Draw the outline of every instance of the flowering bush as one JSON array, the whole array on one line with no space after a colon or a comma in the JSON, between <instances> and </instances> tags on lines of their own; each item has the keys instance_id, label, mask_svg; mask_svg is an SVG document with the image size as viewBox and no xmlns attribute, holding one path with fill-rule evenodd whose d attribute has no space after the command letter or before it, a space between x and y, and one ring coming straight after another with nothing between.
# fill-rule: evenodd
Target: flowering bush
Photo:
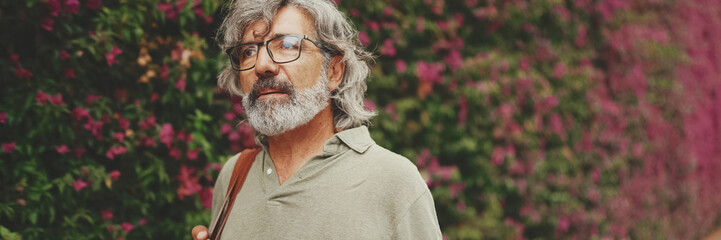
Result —
<instances>
[{"instance_id":1,"label":"flowering bush","mask_svg":"<svg viewBox=\"0 0 721 240\"><path fill-rule=\"evenodd\" d=\"M721 195L715 194L721 183L718 173L721 169L719 78L721 49L713 44L721 35L721 8L707 0L597 0L477 1L412 0L408 1L335 1L359 30L359 41L377 54L365 106L378 112L370 132L377 143L414 160L433 193L443 234L452 239L485 239L700 238L720 222ZM89 238L112 239L186 239L191 226L209 223L213 182L221 166L233 153L254 145L251 127L237 122L244 117L240 100L216 89L216 73L227 61L213 41L225 1L36 0L0 3L0 30L0 68L0 166L0 235L9 239Z\"/></svg>"}]
</instances>

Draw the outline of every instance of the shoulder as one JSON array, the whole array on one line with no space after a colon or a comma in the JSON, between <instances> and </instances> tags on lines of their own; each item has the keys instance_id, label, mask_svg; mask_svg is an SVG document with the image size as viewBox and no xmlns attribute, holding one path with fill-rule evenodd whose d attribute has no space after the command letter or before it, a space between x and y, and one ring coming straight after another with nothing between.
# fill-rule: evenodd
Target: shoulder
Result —
<instances>
[{"instance_id":1,"label":"shoulder","mask_svg":"<svg viewBox=\"0 0 721 240\"><path fill-rule=\"evenodd\" d=\"M232 156L229 160L225 162L220 172L216 181L216 182L220 182L227 186L227 184L230 180L234 167L237 161L241 154L242 153L237 153L236 155Z\"/></svg>"},{"instance_id":2,"label":"shoulder","mask_svg":"<svg viewBox=\"0 0 721 240\"><path fill-rule=\"evenodd\" d=\"M374 143L369 149L362 154L363 163L369 170L369 176L379 185L390 191L397 192L399 191L407 193L409 197L417 197L422 193L428 191L427 184L420 174L417 167L408 159Z\"/></svg>"}]
</instances>

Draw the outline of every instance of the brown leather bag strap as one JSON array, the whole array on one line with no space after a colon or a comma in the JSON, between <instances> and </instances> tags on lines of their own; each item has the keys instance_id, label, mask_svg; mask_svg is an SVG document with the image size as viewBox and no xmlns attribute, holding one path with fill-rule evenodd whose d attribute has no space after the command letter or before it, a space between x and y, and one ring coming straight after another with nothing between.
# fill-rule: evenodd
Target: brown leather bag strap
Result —
<instances>
[{"instance_id":1,"label":"brown leather bag strap","mask_svg":"<svg viewBox=\"0 0 721 240\"><path fill-rule=\"evenodd\" d=\"M228 187L224 202L215 220L214 227L209 239L214 240L219 239L235 200L235 198L240 191L252 165L257 155L262 150L259 148L253 148L251 149L247 149L242 152L235 164L234 168Z\"/></svg>"}]
</instances>

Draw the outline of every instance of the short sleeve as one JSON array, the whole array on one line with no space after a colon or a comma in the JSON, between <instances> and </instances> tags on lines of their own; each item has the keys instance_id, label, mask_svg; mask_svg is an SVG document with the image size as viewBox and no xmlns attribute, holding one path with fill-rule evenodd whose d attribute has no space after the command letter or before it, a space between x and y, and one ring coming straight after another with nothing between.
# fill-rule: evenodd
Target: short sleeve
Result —
<instances>
[{"instance_id":1,"label":"short sleeve","mask_svg":"<svg viewBox=\"0 0 721 240\"><path fill-rule=\"evenodd\" d=\"M442 239L442 236L435 210L435 206L430 191L424 191L407 210L399 220L398 224L392 237L392 239Z\"/></svg>"}]
</instances>

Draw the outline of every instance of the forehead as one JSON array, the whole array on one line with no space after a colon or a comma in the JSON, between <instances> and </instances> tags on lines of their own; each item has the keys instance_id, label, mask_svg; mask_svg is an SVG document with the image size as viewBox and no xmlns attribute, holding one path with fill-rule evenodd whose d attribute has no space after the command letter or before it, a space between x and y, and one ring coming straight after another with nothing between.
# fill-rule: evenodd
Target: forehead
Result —
<instances>
[{"instance_id":1,"label":"forehead","mask_svg":"<svg viewBox=\"0 0 721 240\"><path fill-rule=\"evenodd\" d=\"M259 20L250 24L243 34L243 42L252 41L260 41L264 39L271 38L276 35L295 34L303 34L311 36L314 36L313 24L311 19L305 11L296 7L291 6L287 6L280 9L272 19L272 23L269 29L267 29L267 21Z\"/></svg>"}]
</instances>

